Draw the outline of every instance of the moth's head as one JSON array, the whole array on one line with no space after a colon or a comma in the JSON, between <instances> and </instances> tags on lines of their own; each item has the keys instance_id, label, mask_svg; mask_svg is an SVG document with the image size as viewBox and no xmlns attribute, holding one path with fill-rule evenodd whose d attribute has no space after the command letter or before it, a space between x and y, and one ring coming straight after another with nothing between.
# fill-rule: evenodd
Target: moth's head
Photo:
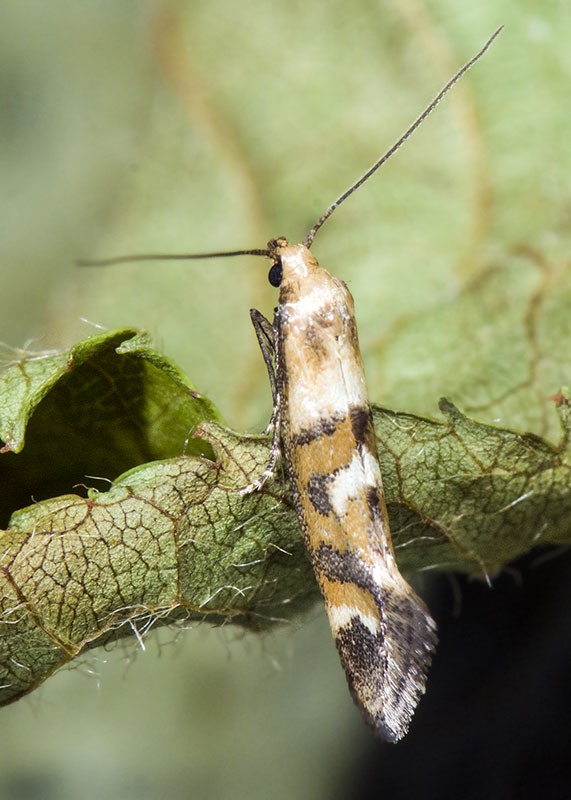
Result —
<instances>
[{"instance_id":1,"label":"moth's head","mask_svg":"<svg viewBox=\"0 0 571 800\"><path fill-rule=\"evenodd\" d=\"M268 276L271 286L284 288L284 284L289 284L305 280L318 266L317 261L308 248L303 244L291 245L283 236L268 242L268 253L271 259L271 265Z\"/></svg>"}]
</instances>

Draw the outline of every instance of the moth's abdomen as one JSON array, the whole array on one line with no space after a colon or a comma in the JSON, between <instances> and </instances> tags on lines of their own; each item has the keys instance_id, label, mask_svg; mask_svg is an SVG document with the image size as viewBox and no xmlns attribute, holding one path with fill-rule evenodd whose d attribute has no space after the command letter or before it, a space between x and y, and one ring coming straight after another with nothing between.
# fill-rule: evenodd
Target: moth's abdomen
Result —
<instances>
[{"instance_id":1,"label":"moth's abdomen","mask_svg":"<svg viewBox=\"0 0 571 800\"><path fill-rule=\"evenodd\" d=\"M412 715L425 686L426 673L436 641L435 626L425 606L401 576L394 558L378 460L375 435L356 330L352 297L344 284L323 270L305 246L288 246L280 250L283 274L277 320L282 447L292 485L297 513L328 613L331 628L354 700L371 726L386 739L396 741L406 733Z\"/></svg>"}]
</instances>

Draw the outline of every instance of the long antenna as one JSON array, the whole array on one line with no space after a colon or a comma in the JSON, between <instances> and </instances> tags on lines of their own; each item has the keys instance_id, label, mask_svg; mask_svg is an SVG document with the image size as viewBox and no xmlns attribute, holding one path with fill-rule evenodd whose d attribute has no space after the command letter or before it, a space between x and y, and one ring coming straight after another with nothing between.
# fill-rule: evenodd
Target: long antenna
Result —
<instances>
[{"instance_id":1,"label":"long antenna","mask_svg":"<svg viewBox=\"0 0 571 800\"><path fill-rule=\"evenodd\" d=\"M214 252L195 254L134 254L103 259L81 259L76 261L76 265L81 267L102 266L108 266L123 263L156 260L178 260L201 259L247 255L270 257L270 253L268 249L251 249L223 252Z\"/></svg>"},{"instance_id":2,"label":"long antenna","mask_svg":"<svg viewBox=\"0 0 571 800\"><path fill-rule=\"evenodd\" d=\"M310 249L316 233L335 210L342 203L380 168L401 146L423 122L453 86L484 54L504 27L502 24L493 34L478 53L474 56L451 78L426 108L387 152L383 155L350 187L337 198L327 209L311 229L305 238L304 245Z\"/></svg>"},{"instance_id":3,"label":"long antenna","mask_svg":"<svg viewBox=\"0 0 571 800\"><path fill-rule=\"evenodd\" d=\"M316 234L325 222L340 205L381 167L402 145L422 123L459 79L482 57L505 26L501 25L492 35L478 53L469 60L446 84L420 115L386 153L379 158L361 177L332 203L311 229L305 238L304 245L310 248ZM193 254L135 254L103 259L84 259L76 262L78 266L105 266L138 261L161 260L180 260L203 259L247 255L261 256L273 258L274 253L268 245L268 249L255 249Z\"/></svg>"}]
</instances>

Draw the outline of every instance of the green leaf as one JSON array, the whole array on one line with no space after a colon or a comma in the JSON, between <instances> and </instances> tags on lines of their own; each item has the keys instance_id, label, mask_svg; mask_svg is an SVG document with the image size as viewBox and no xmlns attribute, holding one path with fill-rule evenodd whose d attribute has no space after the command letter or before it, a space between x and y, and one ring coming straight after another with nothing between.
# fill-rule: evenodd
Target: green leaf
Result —
<instances>
[{"instance_id":1,"label":"green leaf","mask_svg":"<svg viewBox=\"0 0 571 800\"><path fill-rule=\"evenodd\" d=\"M483 271L475 280L469 281L452 297L418 313L405 315L385 339L371 347L367 361L367 375L371 385L383 386L383 394L395 407L421 414L426 412L428 398L433 402L441 393L451 398L466 412L483 421L494 422L537 433L553 441L557 441L559 425L550 397L570 375L571 331L569 310L571 306L571 269L569 263L555 270L530 258L528 253L519 253L502 264Z\"/></svg>"},{"instance_id":2,"label":"green leaf","mask_svg":"<svg viewBox=\"0 0 571 800\"><path fill-rule=\"evenodd\" d=\"M460 571L487 579L510 561L537 545L568 542L571 537L571 465L569 401L560 394L558 400L562 433L560 444L555 447L534 434L521 433L474 421L464 416L446 399L441 400L440 407L448 419L443 423L406 414L377 409L376 424L380 457L398 562L402 570L423 568Z\"/></svg>"},{"instance_id":3,"label":"green leaf","mask_svg":"<svg viewBox=\"0 0 571 800\"><path fill-rule=\"evenodd\" d=\"M10 528L0 539L2 550L0 581L0 703L10 702L33 688L52 672L86 648L102 645L110 636L143 635L150 627L183 620L234 621L259 630L300 611L317 594L311 568L304 552L295 516L276 488L242 498L238 489L265 470L269 445L264 437L239 437L224 429L207 423L200 434L212 443L217 459L183 457L147 464L122 475L107 493L91 490L85 499L70 494L29 507L12 515Z\"/></svg>"},{"instance_id":4,"label":"green leaf","mask_svg":"<svg viewBox=\"0 0 571 800\"><path fill-rule=\"evenodd\" d=\"M4 373L2 430L7 443L0 461L6 505L24 493L27 472L35 479L34 497L46 496L54 482L70 486L79 479L80 464L113 470L113 465L133 467L116 479L106 493L91 489L85 497L67 494L15 511L0 541L0 703L15 700L83 650L103 644L111 637L143 634L152 626L187 620L235 623L260 630L296 615L318 596L285 481L279 476L257 493L242 496L240 490L258 477L267 465L270 443L267 437L239 435L219 425L213 405L196 394L178 368L154 350L147 336L124 330L87 339L67 353L22 360ZM397 560L404 570L453 569L485 577L536 544L568 541L571 506L569 471L569 403L561 393L556 398L564 434L557 448L533 434L523 434L469 420L447 401L440 402L447 421L441 422L377 407L374 416ZM185 457L180 455L182 444L192 432ZM45 468L46 451L51 447L51 470Z\"/></svg>"},{"instance_id":5,"label":"green leaf","mask_svg":"<svg viewBox=\"0 0 571 800\"><path fill-rule=\"evenodd\" d=\"M131 467L153 459L180 455L182 442L187 441L185 452L211 454L210 449L191 437L196 425L205 419L220 420L220 415L211 402L200 396L182 372L168 359L156 352L146 335L131 328L94 336L79 343L66 352L39 354L18 360L0 375L0 438L5 443L2 452L7 453L0 461L1 494L0 501L0 519L6 522L14 508L67 491L90 474L108 481Z\"/></svg>"}]
</instances>

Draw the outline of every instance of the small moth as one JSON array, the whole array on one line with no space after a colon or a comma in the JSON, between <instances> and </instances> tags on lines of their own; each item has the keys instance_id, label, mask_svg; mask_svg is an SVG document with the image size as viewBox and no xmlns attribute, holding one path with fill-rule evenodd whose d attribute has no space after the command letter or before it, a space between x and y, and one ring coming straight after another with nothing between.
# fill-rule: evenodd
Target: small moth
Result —
<instances>
[{"instance_id":1,"label":"small moth","mask_svg":"<svg viewBox=\"0 0 571 800\"><path fill-rule=\"evenodd\" d=\"M266 249L202 254L128 256L83 264L103 264L160 258L208 258L231 255L263 255L271 260L269 282L281 291L272 324L254 308L249 312L269 374L274 410L266 432L273 432L272 452L266 470L259 480L243 489L243 493L260 490L274 472L278 457L283 456L298 519L324 600L334 638L353 698L368 724L385 740L396 742L407 733L414 710L425 689L426 675L437 642L436 626L425 605L400 574L394 554L384 496L372 416L358 340L353 299L346 285L320 266L310 250L316 232L339 205L363 183L403 144L466 71L481 58L502 28L497 29L481 50L449 80L430 104L398 140L365 174L330 206L301 243L292 245L284 237L270 241Z\"/></svg>"},{"instance_id":2,"label":"small moth","mask_svg":"<svg viewBox=\"0 0 571 800\"><path fill-rule=\"evenodd\" d=\"M425 676L436 642L435 625L426 607L400 574L394 556L376 446L376 438L359 347L352 296L344 283L324 270L304 244L290 245L284 238L268 244L274 263L271 280L281 288L273 326L255 311L251 314L258 337L267 340L263 352L275 352L274 402L276 439L283 454L299 521L325 604L331 629L353 698L370 726L388 741L396 741L406 734L410 720L425 685Z\"/></svg>"}]
</instances>

